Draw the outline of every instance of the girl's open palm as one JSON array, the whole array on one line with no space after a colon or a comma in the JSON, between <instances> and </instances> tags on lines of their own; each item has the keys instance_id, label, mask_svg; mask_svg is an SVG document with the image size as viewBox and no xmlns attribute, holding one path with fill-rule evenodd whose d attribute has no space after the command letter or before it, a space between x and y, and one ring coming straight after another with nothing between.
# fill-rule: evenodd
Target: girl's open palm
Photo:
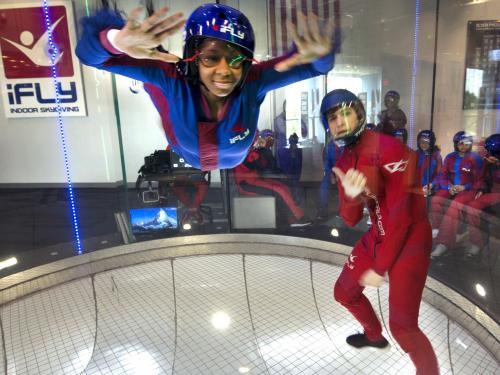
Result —
<instances>
[{"instance_id":1,"label":"girl's open palm","mask_svg":"<svg viewBox=\"0 0 500 375\"><path fill-rule=\"evenodd\" d=\"M183 13L179 12L165 18L164 17L168 11L168 7L161 8L141 22L139 18L142 12L142 6L131 10L126 24L116 35L113 41L113 45L118 49L130 56L139 59L151 59L160 60L168 62L175 62L179 61L179 57L169 53L161 52L156 49L166 38L181 29L184 25L186 20L184 18Z\"/></svg>"}]
</instances>

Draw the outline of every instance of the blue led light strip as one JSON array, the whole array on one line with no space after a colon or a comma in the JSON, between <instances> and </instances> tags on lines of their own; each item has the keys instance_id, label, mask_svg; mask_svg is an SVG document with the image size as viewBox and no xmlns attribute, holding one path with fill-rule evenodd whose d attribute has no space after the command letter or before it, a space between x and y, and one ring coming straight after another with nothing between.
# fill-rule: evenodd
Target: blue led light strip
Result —
<instances>
[{"instance_id":1,"label":"blue led light strip","mask_svg":"<svg viewBox=\"0 0 500 375\"><path fill-rule=\"evenodd\" d=\"M83 251L79 231L79 227L73 190L70 173L69 162L64 128L62 118L62 110L60 100L60 84L57 79L57 74L55 61L57 56L59 55L57 47L54 43L49 15L49 12L47 0L43 0L43 10L45 23L47 30L49 47L50 47L52 67L52 75L55 92L55 98L58 117L58 123L64 159L67 185L70 201L73 228L77 252L80 255Z\"/></svg>"},{"instance_id":2,"label":"blue led light strip","mask_svg":"<svg viewBox=\"0 0 500 375\"><path fill-rule=\"evenodd\" d=\"M416 0L415 21L414 43L413 50L412 78L411 83L410 103L409 124L409 137L410 147L415 148L416 144L414 137L414 123L415 101L416 82L417 68L418 43L419 31L420 9L420 0Z\"/></svg>"}]
</instances>

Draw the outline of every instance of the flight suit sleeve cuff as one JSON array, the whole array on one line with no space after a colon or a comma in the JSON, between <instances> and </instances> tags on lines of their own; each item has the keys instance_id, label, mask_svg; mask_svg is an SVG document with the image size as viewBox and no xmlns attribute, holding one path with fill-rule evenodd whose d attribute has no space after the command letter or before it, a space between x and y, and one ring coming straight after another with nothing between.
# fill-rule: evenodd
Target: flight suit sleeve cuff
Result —
<instances>
[{"instance_id":1,"label":"flight suit sleeve cuff","mask_svg":"<svg viewBox=\"0 0 500 375\"><path fill-rule=\"evenodd\" d=\"M99 38L100 42L105 49L109 52L116 55L120 55L124 52L115 47L114 42L115 35L121 30L110 28L104 30L99 33Z\"/></svg>"}]
</instances>

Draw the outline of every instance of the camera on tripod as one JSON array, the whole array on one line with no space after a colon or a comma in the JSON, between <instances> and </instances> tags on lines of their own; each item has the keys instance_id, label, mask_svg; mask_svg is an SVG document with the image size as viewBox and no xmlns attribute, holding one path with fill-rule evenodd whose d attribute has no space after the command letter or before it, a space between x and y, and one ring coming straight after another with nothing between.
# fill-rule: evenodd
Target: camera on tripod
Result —
<instances>
[{"instance_id":1,"label":"camera on tripod","mask_svg":"<svg viewBox=\"0 0 500 375\"><path fill-rule=\"evenodd\" d=\"M171 159L171 154L170 150L156 150L154 153L149 155L144 158L144 165L139 169L138 173L142 175L143 177L148 175L155 174L160 174L167 173L171 172L172 168Z\"/></svg>"},{"instance_id":2,"label":"camera on tripod","mask_svg":"<svg viewBox=\"0 0 500 375\"><path fill-rule=\"evenodd\" d=\"M136 183L136 188L141 196L143 203L157 203L160 199L160 193L158 187L154 187L152 181L147 178L150 176L154 176L172 173L171 150L156 150L155 152L144 158L144 165L139 169L138 174L139 174ZM142 183L146 180L148 183L148 189L140 191Z\"/></svg>"}]
</instances>

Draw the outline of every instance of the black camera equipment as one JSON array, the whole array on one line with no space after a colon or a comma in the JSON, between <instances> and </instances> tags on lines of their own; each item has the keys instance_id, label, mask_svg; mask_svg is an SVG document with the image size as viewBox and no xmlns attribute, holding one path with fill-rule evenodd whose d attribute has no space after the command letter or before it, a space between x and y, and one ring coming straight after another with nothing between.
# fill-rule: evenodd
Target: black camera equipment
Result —
<instances>
[{"instance_id":1,"label":"black camera equipment","mask_svg":"<svg viewBox=\"0 0 500 375\"><path fill-rule=\"evenodd\" d=\"M144 176L152 174L160 174L167 173L171 172L172 168L171 159L171 154L170 150L156 150L154 153L149 155L144 158L144 165L139 169L138 173L144 177Z\"/></svg>"}]
</instances>

